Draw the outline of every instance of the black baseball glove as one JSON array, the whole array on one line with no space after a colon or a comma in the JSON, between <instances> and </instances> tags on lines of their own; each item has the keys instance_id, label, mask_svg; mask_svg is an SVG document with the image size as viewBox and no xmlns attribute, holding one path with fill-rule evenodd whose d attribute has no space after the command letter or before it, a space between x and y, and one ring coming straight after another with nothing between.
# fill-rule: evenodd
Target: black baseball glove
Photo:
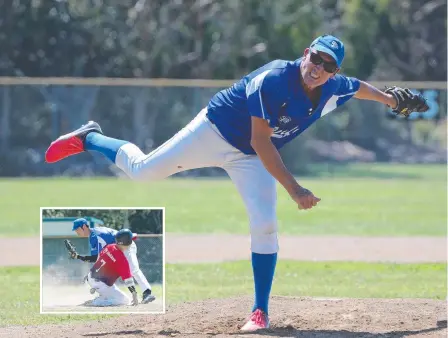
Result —
<instances>
[{"instance_id":1,"label":"black baseball glove","mask_svg":"<svg viewBox=\"0 0 448 338\"><path fill-rule=\"evenodd\" d=\"M407 117L414 112L423 112L428 111L429 107L423 95L419 94L412 93L409 89L393 86L391 87L386 87L385 93L393 95L397 103L396 107L391 107L393 113Z\"/></svg>"},{"instance_id":2,"label":"black baseball glove","mask_svg":"<svg viewBox=\"0 0 448 338\"><path fill-rule=\"evenodd\" d=\"M64 240L65 245L69 253L69 257L73 259L79 258L78 257L78 252L77 254L76 249L72 243L68 240Z\"/></svg>"}]
</instances>

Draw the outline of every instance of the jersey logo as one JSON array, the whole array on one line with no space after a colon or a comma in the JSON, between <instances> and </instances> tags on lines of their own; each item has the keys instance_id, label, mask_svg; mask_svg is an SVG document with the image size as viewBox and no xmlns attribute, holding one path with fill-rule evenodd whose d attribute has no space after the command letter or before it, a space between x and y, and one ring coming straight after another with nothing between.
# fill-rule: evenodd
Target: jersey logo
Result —
<instances>
[{"instance_id":1,"label":"jersey logo","mask_svg":"<svg viewBox=\"0 0 448 338\"><path fill-rule=\"evenodd\" d=\"M288 123L292 120L291 117L287 116L282 116L279 118L279 122L283 124L287 124Z\"/></svg>"},{"instance_id":2,"label":"jersey logo","mask_svg":"<svg viewBox=\"0 0 448 338\"><path fill-rule=\"evenodd\" d=\"M299 126L297 126L289 130L282 130L278 128L280 127L275 127L272 135L270 136L273 138L282 138L287 137L293 134L299 130Z\"/></svg>"}]
</instances>

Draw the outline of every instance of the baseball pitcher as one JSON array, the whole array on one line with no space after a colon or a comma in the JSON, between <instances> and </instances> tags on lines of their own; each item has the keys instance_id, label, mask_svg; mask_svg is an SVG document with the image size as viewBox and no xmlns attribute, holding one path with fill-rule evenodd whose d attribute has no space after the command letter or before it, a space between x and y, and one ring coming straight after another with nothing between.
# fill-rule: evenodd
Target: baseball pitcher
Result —
<instances>
[{"instance_id":1,"label":"baseball pitcher","mask_svg":"<svg viewBox=\"0 0 448 338\"><path fill-rule=\"evenodd\" d=\"M138 296L135 288L133 276L132 276L129 263L124 253L133 243L132 239L133 235L131 231L127 229L122 229L115 234L116 244L107 244L100 252L96 261L85 278L85 281L91 286L91 293L98 292L99 296L89 303L90 306L103 306L138 305ZM132 296L132 300L114 284L119 277L121 277L125 285L130 291Z\"/></svg>"},{"instance_id":2,"label":"baseball pitcher","mask_svg":"<svg viewBox=\"0 0 448 338\"><path fill-rule=\"evenodd\" d=\"M268 304L279 250L277 237L276 182L280 183L300 209L309 209L318 205L322 200L298 182L285 166L278 150L302 133L315 122L353 98L375 101L388 106L397 114L407 116L415 111L423 112L429 109L424 98L404 88L392 87L382 91L364 81L339 74L345 54L344 43L335 36L325 35L317 37L297 60L274 60L248 74L228 88L218 92L189 124L161 146L148 154L144 154L136 145L128 141L105 136L98 123L91 121L72 132L61 136L50 145L46 153L46 162L52 163L85 151L95 151L101 153L132 179L149 181L165 178L181 171L204 167L219 167L225 170L241 195L249 217L255 298L251 314L242 331L254 331L269 327Z\"/></svg>"},{"instance_id":3,"label":"baseball pitcher","mask_svg":"<svg viewBox=\"0 0 448 338\"><path fill-rule=\"evenodd\" d=\"M82 218L79 218L74 221L72 230L80 237L88 237L91 251L89 256L80 255L76 252L71 252L69 256L73 259L78 259L87 262L97 262L98 256L101 251L106 245L116 243L116 238L117 230L105 227L98 227L90 228L86 219ZM155 297L152 293L151 285L146 278L140 268L137 256L137 247L134 241L138 234L132 234L132 242L123 252L130 265L132 274L143 292L142 299L142 303L145 304L154 301Z\"/></svg>"}]
</instances>

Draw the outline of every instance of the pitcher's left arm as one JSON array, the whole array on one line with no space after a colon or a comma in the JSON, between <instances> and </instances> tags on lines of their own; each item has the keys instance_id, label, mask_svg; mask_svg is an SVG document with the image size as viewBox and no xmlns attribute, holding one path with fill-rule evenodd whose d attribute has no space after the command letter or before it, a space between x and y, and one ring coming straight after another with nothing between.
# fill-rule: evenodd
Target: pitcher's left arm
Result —
<instances>
[{"instance_id":1,"label":"pitcher's left arm","mask_svg":"<svg viewBox=\"0 0 448 338\"><path fill-rule=\"evenodd\" d=\"M385 88L385 91L381 91L372 85L364 81L360 81L360 87L354 96L355 98L375 101L389 106L395 114L407 117L414 112L423 112L428 111L429 107L425 98L423 95L414 93L407 88L402 88L394 86Z\"/></svg>"}]
</instances>

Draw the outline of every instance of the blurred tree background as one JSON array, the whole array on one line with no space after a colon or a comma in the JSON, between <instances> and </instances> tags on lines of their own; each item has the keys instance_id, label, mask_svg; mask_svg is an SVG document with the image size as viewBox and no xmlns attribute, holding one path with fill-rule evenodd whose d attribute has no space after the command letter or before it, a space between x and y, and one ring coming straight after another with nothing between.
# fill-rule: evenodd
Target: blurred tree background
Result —
<instances>
[{"instance_id":1,"label":"blurred tree background","mask_svg":"<svg viewBox=\"0 0 448 338\"><path fill-rule=\"evenodd\" d=\"M0 0L0 76L55 77L93 77L237 79L274 58L296 60L316 36L326 33L337 35L346 43L346 58L341 71L347 75L370 81L447 81L447 0L255 0L235 1L213 0L66 0L51 1L35 0ZM87 154L48 167L43 161L43 153L50 142L58 135L77 127L88 119L97 119L106 132L115 137L129 140L149 152L172 136L203 107L218 88L189 88L125 87L20 85L0 87L0 176L28 176L114 174L109 164L95 155ZM312 174L310 162L387 161L413 163L430 162L441 163L446 161L446 90L429 90L424 93L430 99L431 111L416 123L387 119L386 106L353 101L326 117L282 150L287 165L297 174Z\"/></svg>"},{"instance_id":2,"label":"blurred tree background","mask_svg":"<svg viewBox=\"0 0 448 338\"><path fill-rule=\"evenodd\" d=\"M337 34L347 45L347 57L343 70L349 75L367 79L446 81L447 71L446 0L284 0L280 1L152 0L64 0L54 1L32 0L2 0L0 4L0 76L64 76L235 79L275 58L296 59L317 35L325 33Z\"/></svg>"},{"instance_id":3,"label":"blurred tree background","mask_svg":"<svg viewBox=\"0 0 448 338\"><path fill-rule=\"evenodd\" d=\"M104 222L104 226L118 230L123 228L127 228L138 234L163 234L163 210L159 209L155 210L145 209L125 209L121 210L91 209L44 209L42 215L43 218L63 217L92 217L100 219Z\"/></svg>"}]
</instances>

